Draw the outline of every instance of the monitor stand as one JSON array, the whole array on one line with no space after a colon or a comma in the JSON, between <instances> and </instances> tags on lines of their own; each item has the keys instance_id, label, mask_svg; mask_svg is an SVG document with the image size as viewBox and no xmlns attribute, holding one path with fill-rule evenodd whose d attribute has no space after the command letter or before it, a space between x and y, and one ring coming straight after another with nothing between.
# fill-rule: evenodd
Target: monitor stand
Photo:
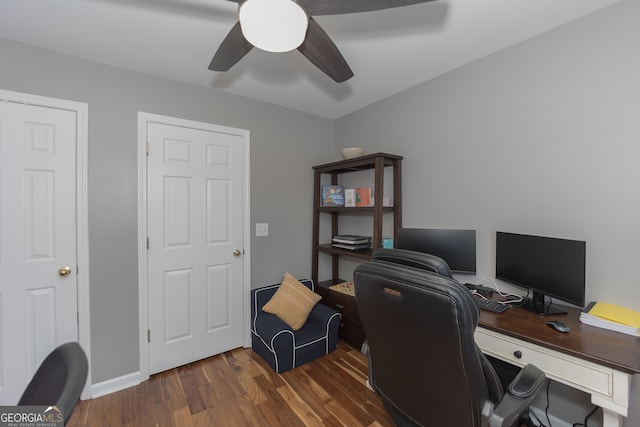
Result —
<instances>
[{"instance_id":1,"label":"monitor stand","mask_svg":"<svg viewBox=\"0 0 640 427\"><path fill-rule=\"evenodd\" d=\"M567 314L566 310L559 306L552 304L550 298L546 301L547 299L544 294L534 291L533 292L533 297L529 298L525 298L524 304L522 307L537 314L544 316L549 315L554 315Z\"/></svg>"}]
</instances>

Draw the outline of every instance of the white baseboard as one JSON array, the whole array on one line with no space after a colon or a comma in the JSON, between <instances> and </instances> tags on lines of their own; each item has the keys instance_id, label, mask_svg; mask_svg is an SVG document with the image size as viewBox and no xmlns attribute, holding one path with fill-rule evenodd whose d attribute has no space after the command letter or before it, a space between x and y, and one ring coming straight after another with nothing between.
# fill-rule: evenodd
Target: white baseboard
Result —
<instances>
[{"instance_id":1,"label":"white baseboard","mask_svg":"<svg viewBox=\"0 0 640 427\"><path fill-rule=\"evenodd\" d=\"M103 396L141 384L140 383L140 372L138 371L119 377L102 382L97 384L93 384L91 388L91 398L95 398Z\"/></svg>"}]
</instances>

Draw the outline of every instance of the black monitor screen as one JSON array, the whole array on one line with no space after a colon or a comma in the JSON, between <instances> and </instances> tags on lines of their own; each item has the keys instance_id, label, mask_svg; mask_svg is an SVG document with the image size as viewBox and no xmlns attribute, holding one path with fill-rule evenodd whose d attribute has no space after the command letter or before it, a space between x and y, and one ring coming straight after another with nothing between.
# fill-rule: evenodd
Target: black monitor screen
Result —
<instances>
[{"instance_id":1,"label":"black monitor screen","mask_svg":"<svg viewBox=\"0 0 640 427\"><path fill-rule=\"evenodd\" d=\"M398 231L396 248L431 254L441 258L448 264L452 272L473 274L476 273L476 230L440 229L400 228Z\"/></svg>"},{"instance_id":2,"label":"black monitor screen","mask_svg":"<svg viewBox=\"0 0 640 427\"><path fill-rule=\"evenodd\" d=\"M496 278L533 290L535 299L540 303L544 303L544 295L548 295L583 308L585 300L585 270L586 242L582 241L499 232L496 233Z\"/></svg>"}]
</instances>

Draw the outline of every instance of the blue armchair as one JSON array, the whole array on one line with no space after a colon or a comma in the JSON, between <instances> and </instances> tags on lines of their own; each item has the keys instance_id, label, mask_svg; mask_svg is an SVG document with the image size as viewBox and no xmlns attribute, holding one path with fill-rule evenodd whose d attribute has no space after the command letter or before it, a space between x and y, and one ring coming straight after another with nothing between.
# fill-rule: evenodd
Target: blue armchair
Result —
<instances>
[{"instance_id":1,"label":"blue armchair","mask_svg":"<svg viewBox=\"0 0 640 427\"><path fill-rule=\"evenodd\" d=\"M338 336L338 330L341 320L341 314L328 306L318 303L314 306L305 323L301 328L295 331L274 314L264 312L262 308L271 298L281 284L277 284L251 290L251 327L252 347L276 372L281 373L314 360L331 352L336 348ZM299 281L310 289L314 290L313 280L308 279Z\"/></svg>"}]
</instances>

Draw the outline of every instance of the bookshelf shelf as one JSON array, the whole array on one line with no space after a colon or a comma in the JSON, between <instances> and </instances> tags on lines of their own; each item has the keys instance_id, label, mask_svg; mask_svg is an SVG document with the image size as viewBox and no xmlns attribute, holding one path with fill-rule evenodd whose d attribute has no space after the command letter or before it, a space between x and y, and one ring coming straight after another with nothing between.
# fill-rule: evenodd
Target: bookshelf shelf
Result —
<instances>
[{"instance_id":1,"label":"bookshelf shelf","mask_svg":"<svg viewBox=\"0 0 640 427\"><path fill-rule=\"evenodd\" d=\"M357 213L370 212L370 213L374 212L376 208L373 205L368 207L322 207L318 208L320 212L330 212L351 213ZM393 206L384 206L382 208L383 212L394 212L396 208Z\"/></svg>"},{"instance_id":2,"label":"bookshelf shelf","mask_svg":"<svg viewBox=\"0 0 640 427\"><path fill-rule=\"evenodd\" d=\"M371 259L372 249L352 250L343 249L334 247L330 244L326 244L322 245L318 245L316 249L320 252L332 255L349 257L362 259L367 260Z\"/></svg>"}]
</instances>

